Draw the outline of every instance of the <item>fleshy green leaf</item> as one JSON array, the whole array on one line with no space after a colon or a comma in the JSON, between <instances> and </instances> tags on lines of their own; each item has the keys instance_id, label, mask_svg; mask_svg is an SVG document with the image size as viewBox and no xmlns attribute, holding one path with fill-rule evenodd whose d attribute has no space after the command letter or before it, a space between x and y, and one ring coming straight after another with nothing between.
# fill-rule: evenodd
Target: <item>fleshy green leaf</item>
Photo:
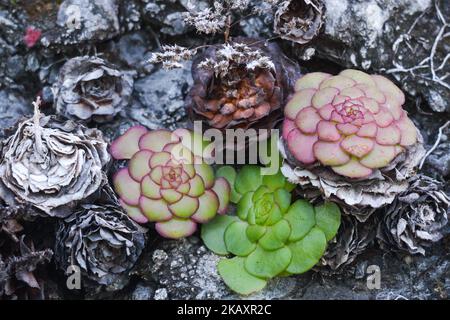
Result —
<instances>
[{"instance_id":1,"label":"fleshy green leaf","mask_svg":"<svg viewBox=\"0 0 450 320\"><path fill-rule=\"evenodd\" d=\"M262 185L258 187L254 193L252 199L253 202L255 202L260 199L265 195L268 193L271 193L270 189L267 187L263 185Z\"/></svg>"},{"instance_id":2,"label":"fleshy green leaf","mask_svg":"<svg viewBox=\"0 0 450 320\"><path fill-rule=\"evenodd\" d=\"M277 189L274 193L274 198L275 202L279 207L282 213L286 212L288 210L291 203L291 193L284 189Z\"/></svg>"},{"instance_id":3,"label":"fleshy green leaf","mask_svg":"<svg viewBox=\"0 0 450 320\"><path fill-rule=\"evenodd\" d=\"M292 260L287 269L288 272L294 274L304 273L313 267L320 259L325 251L326 247L326 238L324 232L318 228L313 228L303 239L296 242L292 243L288 246L292 254Z\"/></svg>"},{"instance_id":4,"label":"fleshy green leaf","mask_svg":"<svg viewBox=\"0 0 450 320\"><path fill-rule=\"evenodd\" d=\"M216 173L216 177L222 177L226 179L229 183L231 188L231 196L230 200L234 203L238 203L242 196L242 195L237 192L235 186L235 182L237 174L234 168L230 166L223 166L218 169Z\"/></svg>"},{"instance_id":5,"label":"fleshy green leaf","mask_svg":"<svg viewBox=\"0 0 450 320\"><path fill-rule=\"evenodd\" d=\"M240 294L244 295L248 295L254 292L262 290L266 285L266 281L250 274L245 270L244 263L244 258L239 257L235 257L231 259L221 259L218 264L218 271L221 276L228 287L232 290Z\"/></svg>"},{"instance_id":6,"label":"fleshy green leaf","mask_svg":"<svg viewBox=\"0 0 450 320\"><path fill-rule=\"evenodd\" d=\"M263 237L257 243L266 250L272 251L284 247L290 233L290 228L289 224L286 220L282 220L272 226L267 228L267 230Z\"/></svg>"},{"instance_id":7,"label":"fleshy green leaf","mask_svg":"<svg viewBox=\"0 0 450 320\"><path fill-rule=\"evenodd\" d=\"M288 241L296 241L304 237L315 225L315 214L313 206L309 202L305 200L298 200L292 204L288 211L284 217L289 223L291 227L291 233Z\"/></svg>"},{"instance_id":8,"label":"fleshy green leaf","mask_svg":"<svg viewBox=\"0 0 450 320\"><path fill-rule=\"evenodd\" d=\"M267 186L269 188L273 191L274 191L279 188L283 188L284 187L286 182L286 178L284 177L280 171L278 171L277 174L273 175L264 175L263 178L263 185Z\"/></svg>"},{"instance_id":9,"label":"fleshy green leaf","mask_svg":"<svg viewBox=\"0 0 450 320\"><path fill-rule=\"evenodd\" d=\"M334 238L339 228L341 221L341 213L339 207L335 203L331 202L327 202L315 208L316 216L316 226L322 230L326 236L326 240L329 241Z\"/></svg>"},{"instance_id":10,"label":"fleshy green leaf","mask_svg":"<svg viewBox=\"0 0 450 320\"><path fill-rule=\"evenodd\" d=\"M261 238L265 233L266 231L266 227L257 225L250 225L247 227L246 234L250 241L255 242Z\"/></svg>"},{"instance_id":11,"label":"fleshy green leaf","mask_svg":"<svg viewBox=\"0 0 450 320\"><path fill-rule=\"evenodd\" d=\"M217 216L212 220L206 224L202 225L201 233L201 237L206 247L215 253L219 255L225 255L229 253L226 247L224 239L224 234L227 227L232 223L238 220L238 218L233 216L224 215L222 216Z\"/></svg>"},{"instance_id":12,"label":"fleshy green leaf","mask_svg":"<svg viewBox=\"0 0 450 320\"><path fill-rule=\"evenodd\" d=\"M246 222L238 221L232 223L226 228L224 236L225 244L228 251L238 256L246 256L250 254L250 253L256 249L256 245L249 240L246 234L246 230L248 225Z\"/></svg>"},{"instance_id":13,"label":"fleshy green leaf","mask_svg":"<svg viewBox=\"0 0 450 320\"><path fill-rule=\"evenodd\" d=\"M235 183L236 191L240 193L240 194L244 194L251 191L255 191L262 183L262 177L260 171L260 167L253 165L246 165L241 169L237 175Z\"/></svg>"},{"instance_id":14,"label":"fleshy green leaf","mask_svg":"<svg viewBox=\"0 0 450 320\"><path fill-rule=\"evenodd\" d=\"M249 192L251 193L246 193L240 200L237 205L237 214L241 220L246 220L247 218L250 210L253 206L252 198L253 196L253 192Z\"/></svg>"},{"instance_id":15,"label":"fleshy green leaf","mask_svg":"<svg viewBox=\"0 0 450 320\"><path fill-rule=\"evenodd\" d=\"M263 278L271 278L277 275L286 269L290 262L292 256L290 250L286 247L277 250L271 251L264 250L262 247L258 246L245 260L245 269L251 274L258 277Z\"/></svg>"},{"instance_id":16,"label":"fleshy green leaf","mask_svg":"<svg viewBox=\"0 0 450 320\"><path fill-rule=\"evenodd\" d=\"M268 219L266 220L264 224L270 226L275 224L280 221L283 217L282 213L279 207L276 203L274 203L270 212L269 215Z\"/></svg>"}]
</instances>

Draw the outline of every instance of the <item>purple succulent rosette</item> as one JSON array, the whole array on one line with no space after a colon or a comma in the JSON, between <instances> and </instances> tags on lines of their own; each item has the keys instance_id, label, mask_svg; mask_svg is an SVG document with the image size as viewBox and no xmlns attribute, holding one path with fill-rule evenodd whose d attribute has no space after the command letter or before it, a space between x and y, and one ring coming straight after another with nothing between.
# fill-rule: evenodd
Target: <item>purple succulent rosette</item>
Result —
<instances>
[{"instance_id":1,"label":"purple succulent rosette","mask_svg":"<svg viewBox=\"0 0 450 320\"><path fill-rule=\"evenodd\" d=\"M118 170L113 179L114 187L120 198L121 205L127 212L129 216L139 223L156 222L155 226L158 233L164 237L175 239L190 236L196 231L198 223L204 223L214 218L217 213L224 214L226 211L230 195L230 187L227 181L223 178L216 179L213 168L203 160L203 143L201 137L186 129L178 129L173 132L165 130L148 131L144 126L134 126L113 142L110 149L113 159L129 159L128 167Z\"/></svg>"},{"instance_id":2,"label":"purple succulent rosette","mask_svg":"<svg viewBox=\"0 0 450 320\"><path fill-rule=\"evenodd\" d=\"M335 76L326 73L316 72L308 74L298 80L295 87L296 92L285 107L285 119L283 124L282 153L287 160L282 170L292 181L303 185L307 188L318 189L327 197L333 197L354 208L369 207L369 212L357 213L363 221L376 208L392 202L397 194L406 190L408 186L407 178L415 174L415 168L424 154L421 135L402 107L405 101L404 95L398 87L385 77L378 75L370 75L360 71L348 69Z\"/></svg>"}]
</instances>

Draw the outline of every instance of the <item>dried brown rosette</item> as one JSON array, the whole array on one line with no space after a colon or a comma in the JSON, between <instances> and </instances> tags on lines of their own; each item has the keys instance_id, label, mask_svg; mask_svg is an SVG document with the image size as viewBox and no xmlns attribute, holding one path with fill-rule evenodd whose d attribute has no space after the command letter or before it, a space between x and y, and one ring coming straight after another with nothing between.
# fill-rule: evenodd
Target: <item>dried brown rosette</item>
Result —
<instances>
[{"instance_id":1,"label":"dried brown rosette","mask_svg":"<svg viewBox=\"0 0 450 320\"><path fill-rule=\"evenodd\" d=\"M60 217L64 217L71 213L73 207L80 201L85 199L99 189L106 181L106 176L102 169L109 162L110 157L107 151L107 143L103 140L102 133L96 129L89 129L72 121L63 121L53 116L40 116L39 101L35 103L35 114L33 118L20 122L14 134L4 141L0 157L0 197L8 204L26 203L40 210L46 215Z\"/></svg>"},{"instance_id":2,"label":"dried brown rosette","mask_svg":"<svg viewBox=\"0 0 450 320\"><path fill-rule=\"evenodd\" d=\"M232 128L273 128L282 115L282 107L288 95L294 90L294 80L301 74L298 65L285 56L277 45L273 43L268 43L262 40L246 38L236 38L234 42L228 44L211 46L202 53L197 55L193 62L192 71L194 84L187 98L186 104L192 120L204 120L210 127L222 130Z\"/></svg>"},{"instance_id":3,"label":"dried brown rosette","mask_svg":"<svg viewBox=\"0 0 450 320\"><path fill-rule=\"evenodd\" d=\"M284 39L292 41L301 44L305 44L309 42L318 35L321 28L324 22L325 7L322 0L288 0L280 3L275 13L274 22L274 32Z\"/></svg>"}]
</instances>

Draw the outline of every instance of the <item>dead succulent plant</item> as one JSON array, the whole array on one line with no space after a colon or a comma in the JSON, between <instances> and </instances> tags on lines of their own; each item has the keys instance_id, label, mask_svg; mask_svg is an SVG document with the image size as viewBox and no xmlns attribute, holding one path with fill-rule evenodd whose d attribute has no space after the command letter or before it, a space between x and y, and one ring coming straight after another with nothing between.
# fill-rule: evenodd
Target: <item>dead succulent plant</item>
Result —
<instances>
[{"instance_id":1,"label":"dead succulent plant","mask_svg":"<svg viewBox=\"0 0 450 320\"><path fill-rule=\"evenodd\" d=\"M361 71L348 69L335 76L325 73L317 72L308 74L298 80L295 86L296 92L285 107L285 119L283 125L283 136L280 148L286 160L281 170L290 180L303 186L301 192L308 198L315 197L321 194L341 203L343 209L348 213L356 215L360 221L366 220L376 209L393 202L395 196L408 188L408 178L415 174L415 169L424 153L422 136L402 108L405 98L401 90L385 77L378 75L369 75Z\"/></svg>"},{"instance_id":2,"label":"dead succulent plant","mask_svg":"<svg viewBox=\"0 0 450 320\"><path fill-rule=\"evenodd\" d=\"M133 267L143 250L146 239L145 234L146 230L130 219L120 206L112 190L108 185L101 191L107 194L109 202L93 204L83 204L71 215L60 221L59 227L56 236L57 240L55 251L55 257L60 269L66 272L68 267L74 265L79 267L83 275L96 283L107 286L109 291L122 289L129 281L128 271Z\"/></svg>"},{"instance_id":3,"label":"dead succulent plant","mask_svg":"<svg viewBox=\"0 0 450 320\"><path fill-rule=\"evenodd\" d=\"M99 130L86 128L72 121L64 121L54 116L41 116L39 109L39 99L34 103L35 109L34 117L19 123L15 133L3 142L0 160L0 196L7 204L12 205L19 203L30 205L40 210L45 215L59 217L67 216L72 210L76 203L89 197L106 182L106 177L102 169L111 160L107 151L107 144L104 140Z\"/></svg>"},{"instance_id":4,"label":"dead succulent plant","mask_svg":"<svg viewBox=\"0 0 450 320\"><path fill-rule=\"evenodd\" d=\"M425 255L426 248L443 238L444 229L447 225L450 212L450 199L444 191L442 183L424 175L418 175L412 179L410 188L406 191L400 194L393 203L385 208L382 214L378 215L380 220L377 233L377 238L381 247L387 250L396 250L406 252L410 254L415 254L419 253Z\"/></svg>"},{"instance_id":5,"label":"dead succulent plant","mask_svg":"<svg viewBox=\"0 0 450 320\"><path fill-rule=\"evenodd\" d=\"M321 28L324 22L325 7L322 0L287 0L278 4L274 19L274 32L280 36L283 39L289 40L301 44L305 44L309 42L318 35Z\"/></svg>"},{"instance_id":6,"label":"dead succulent plant","mask_svg":"<svg viewBox=\"0 0 450 320\"><path fill-rule=\"evenodd\" d=\"M191 120L204 120L209 127L223 130L231 128L273 128L282 115L282 108L289 94L294 90L294 80L301 74L298 65L286 57L275 43L267 43L263 40L244 38L236 38L234 42L229 44L211 46L195 57L192 68L194 84L187 99L186 103Z\"/></svg>"},{"instance_id":7,"label":"dead succulent plant","mask_svg":"<svg viewBox=\"0 0 450 320\"><path fill-rule=\"evenodd\" d=\"M133 78L130 73L120 70L114 65L98 57L83 56L73 58L67 61L61 69L58 80L54 87L55 93L55 104L56 112L68 118L77 120L101 122L109 121L125 107L129 103L133 87Z\"/></svg>"},{"instance_id":8,"label":"dead succulent plant","mask_svg":"<svg viewBox=\"0 0 450 320\"><path fill-rule=\"evenodd\" d=\"M34 274L39 266L50 262L53 255L53 251L48 249L36 251L32 241L28 244L25 243L25 235L21 235L19 239L12 246L17 247L17 253L15 249L6 257L2 256L7 251L0 238L0 247L2 254L0 254L0 298L28 300L29 299L45 299L44 287L41 279ZM15 227L20 226L20 231L22 230L20 225L16 223Z\"/></svg>"},{"instance_id":9,"label":"dead succulent plant","mask_svg":"<svg viewBox=\"0 0 450 320\"><path fill-rule=\"evenodd\" d=\"M140 223L155 222L156 231L163 237L175 239L191 236L197 230L197 224L206 223L215 217L217 213L224 214L227 208L230 196L230 187L227 181L223 178L216 179L213 169L204 159L204 154L207 152L201 135L197 134L186 129L178 129L173 132L166 130L160 130L148 131L144 126L134 126L113 142L110 149L113 158L120 160L124 159L129 160L128 166L121 169L116 173L113 179L114 187L120 198L120 203L131 218Z\"/></svg>"},{"instance_id":10,"label":"dead succulent plant","mask_svg":"<svg viewBox=\"0 0 450 320\"><path fill-rule=\"evenodd\" d=\"M344 273L349 265L372 244L374 243L376 232L376 222L373 214L368 221L362 222L358 221L354 216L346 214L341 216L341 225L334 240L330 241L326 251L321 260L322 265L318 270L321 274L330 275Z\"/></svg>"}]
</instances>

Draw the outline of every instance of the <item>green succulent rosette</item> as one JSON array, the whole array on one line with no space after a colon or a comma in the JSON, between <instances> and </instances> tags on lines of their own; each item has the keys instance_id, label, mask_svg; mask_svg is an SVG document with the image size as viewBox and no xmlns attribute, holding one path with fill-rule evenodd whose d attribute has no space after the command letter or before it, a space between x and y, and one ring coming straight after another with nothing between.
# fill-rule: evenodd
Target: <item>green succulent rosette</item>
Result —
<instances>
[{"instance_id":1,"label":"green succulent rosette","mask_svg":"<svg viewBox=\"0 0 450 320\"><path fill-rule=\"evenodd\" d=\"M315 207L305 200L298 200L291 204L291 192L294 186L279 172L275 175L261 175L261 167L255 166L245 166L237 173L232 167L224 166L218 170L217 175L226 178L232 187L231 201L237 204L237 211L235 216L228 215L218 216L210 222L202 226L201 236L206 246L215 253L221 255L234 255L234 257L221 259L218 264L218 270L225 283L235 292L246 295L260 290L265 287L267 280L279 275L301 274L312 268L320 259L325 251L327 242L334 238L340 225L341 216L339 207L335 203L328 202Z\"/></svg>"}]
</instances>

